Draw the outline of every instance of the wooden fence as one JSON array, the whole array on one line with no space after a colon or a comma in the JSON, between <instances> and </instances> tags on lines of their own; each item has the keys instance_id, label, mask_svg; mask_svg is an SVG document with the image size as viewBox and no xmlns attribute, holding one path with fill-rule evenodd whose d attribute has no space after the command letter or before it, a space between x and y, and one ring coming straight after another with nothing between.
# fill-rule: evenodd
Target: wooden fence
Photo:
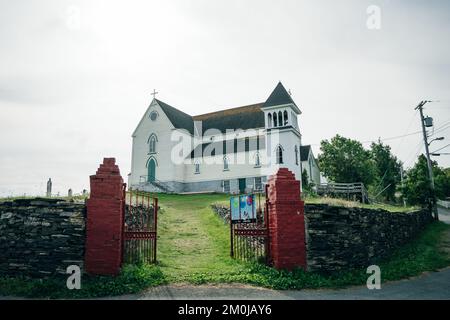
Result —
<instances>
[{"instance_id":1,"label":"wooden fence","mask_svg":"<svg viewBox=\"0 0 450 320\"><path fill-rule=\"evenodd\" d=\"M317 194L324 196L332 196L336 197L345 198L349 200L358 200L364 203L369 203L368 192L363 183L324 183L317 186Z\"/></svg>"}]
</instances>

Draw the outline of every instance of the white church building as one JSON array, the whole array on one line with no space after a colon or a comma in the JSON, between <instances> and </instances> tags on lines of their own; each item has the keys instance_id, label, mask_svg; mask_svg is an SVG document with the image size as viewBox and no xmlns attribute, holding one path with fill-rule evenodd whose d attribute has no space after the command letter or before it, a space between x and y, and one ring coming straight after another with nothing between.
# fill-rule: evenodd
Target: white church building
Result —
<instances>
[{"instance_id":1,"label":"white church building","mask_svg":"<svg viewBox=\"0 0 450 320\"><path fill-rule=\"evenodd\" d=\"M301 180L302 164L306 162L301 157L302 144L298 116L302 113L280 81L265 102L194 116L185 113L155 98L147 109L132 135L132 159L131 172L128 177L128 184L130 188L153 192L164 192L185 193L202 192L245 193L262 191L269 175L276 173L279 167L286 167L295 174L297 179ZM308 176L312 179L316 177L309 166ZM308 156L312 153L309 147Z\"/></svg>"}]
</instances>

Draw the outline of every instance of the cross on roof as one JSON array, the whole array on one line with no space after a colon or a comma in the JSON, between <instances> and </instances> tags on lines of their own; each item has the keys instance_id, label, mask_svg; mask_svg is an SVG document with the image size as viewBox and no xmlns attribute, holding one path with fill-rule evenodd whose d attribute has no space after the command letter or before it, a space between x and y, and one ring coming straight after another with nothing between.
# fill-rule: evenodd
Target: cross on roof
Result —
<instances>
[{"instance_id":1,"label":"cross on roof","mask_svg":"<svg viewBox=\"0 0 450 320\"><path fill-rule=\"evenodd\" d=\"M156 95L157 94L160 92L156 92L155 88L151 94L152 96L153 94L153 99L155 99Z\"/></svg>"}]
</instances>

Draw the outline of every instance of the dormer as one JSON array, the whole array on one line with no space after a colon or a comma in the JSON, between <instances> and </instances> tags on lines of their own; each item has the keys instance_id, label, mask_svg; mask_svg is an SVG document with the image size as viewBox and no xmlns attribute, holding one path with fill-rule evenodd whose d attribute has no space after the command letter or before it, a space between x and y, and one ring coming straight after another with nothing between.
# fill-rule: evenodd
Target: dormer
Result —
<instances>
[{"instance_id":1,"label":"dormer","mask_svg":"<svg viewBox=\"0 0 450 320\"><path fill-rule=\"evenodd\" d=\"M290 95L282 84L280 81L264 104L260 109L264 112L265 120L265 125L266 129L271 129L280 128L291 127L299 131L297 116L301 114L301 111L292 99Z\"/></svg>"}]
</instances>

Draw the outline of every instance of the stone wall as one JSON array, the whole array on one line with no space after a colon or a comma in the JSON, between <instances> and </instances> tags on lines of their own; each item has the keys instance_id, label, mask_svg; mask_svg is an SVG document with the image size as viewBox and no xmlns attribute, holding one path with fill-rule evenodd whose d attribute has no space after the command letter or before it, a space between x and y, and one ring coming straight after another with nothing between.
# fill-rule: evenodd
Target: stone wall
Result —
<instances>
[{"instance_id":1,"label":"stone wall","mask_svg":"<svg viewBox=\"0 0 450 320\"><path fill-rule=\"evenodd\" d=\"M308 271L315 271L323 273L329 273L346 269L357 268L364 268L377 263L382 259L386 257L395 249L417 237L427 224L433 221L431 213L427 210L405 213L394 213L382 210L375 210L359 208L348 208L335 206L306 204L305 209L307 264ZM211 206L214 212L226 221L229 221L229 206L215 204Z\"/></svg>"},{"instance_id":2,"label":"stone wall","mask_svg":"<svg viewBox=\"0 0 450 320\"><path fill-rule=\"evenodd\" d=\"M405 213L394 213L383 210L375 210L359 208L348 208L325 205L305 205L305 214L307 245L308 271L331 272L352 268L367 267L378 262L389 255L393 250L417 237L427 224L433 220L431 213L427 210Z\"/></svg>"},{"instance_id":3,"label":"stone wall","mask_svg":"<svg viewBox=\"0 0 450 320\"><path fill-rule=\"evenodd\" d=\"M83 267L85 239L85 204L69 202L53 199L36 199L19 199L14 201L0 203L0 275L19 275L41 277L57 274L66 273L66 268L70 265L77 265Z\"/></svg>"}]
</instances>

